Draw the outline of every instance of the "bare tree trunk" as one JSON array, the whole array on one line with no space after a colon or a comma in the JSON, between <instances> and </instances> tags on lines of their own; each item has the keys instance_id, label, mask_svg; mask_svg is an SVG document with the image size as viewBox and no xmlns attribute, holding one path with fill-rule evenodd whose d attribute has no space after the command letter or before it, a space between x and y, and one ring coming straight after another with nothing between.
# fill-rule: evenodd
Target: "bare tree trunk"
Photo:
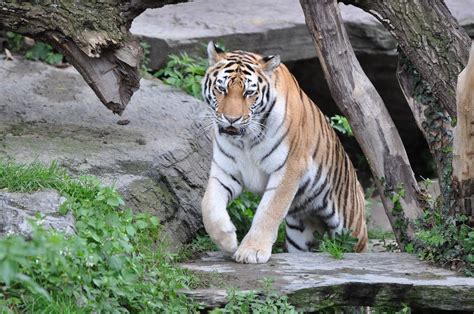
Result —
<instances>
[{"instance_id":1,"label":"bare tree trunk","mask_svg":"<svg viewBox=\"0 0 474 314\"><path fill-rule=\"evenodd\" d=\"M453 206L454 199L452 185L452 152L453 136L452 119L440 103L438 99L432 95L431 90L427 82L423 80L413 64L408 60L404 54L400 50L397 71L397 77L402 91L412 112L418 126L425 138L436 163L436 168L438 175L443 205L444 209L449 209Z\"/></svg>"},{"instance_id":2,"label":"bare tree trunk","mask_svg":"<svg viewBox=\"0 0 474 314\"><path fill-rule=\"evenodd\" d=\"M128 103L134 91L139 88L139 68L143 53L138 43L132 39L129 30L132 20L148 7L160 7L166 4L184 2L180 0L129 0L125 1L111 0L100 1L0 1L0 25L6 29L46 41L51 44L66 56L69 62L74 65L94 91L104 105L115 113L121 114Z\"/></svg>"},{"instance_id":3,"label":"bare tree trunk","mask_svg":"<svg viewBox=\"0 0 474 314\"><path fill-rule=\"evenodd\" d=\"M469 61L465 69L459 75L456 94L458 118L455 130L453 166L453 181L457 184L458 200L458 206L460 211L469 217L469 224L474 225L474 126L474 43L471 46Z\"/></svg>"},{"instance_id":4,"label":"bare tree trunk","mask_svg":"<svg viewBox=\"0 0 474 314\"><path fill-rule=\"evenodd\" d=\"M402 247L414 238L414 231L413 220L421 214L419 199L419 188L414 176L403 145L398 133L381 98L363 71L355 55L343 25L342 20L336 0L325 1L315 0L300 0L305 16L307 25L311 34L327 81L333 98L340 109L349 119L355 136L367 158L384 205L385 210L395 233L398 242Z\"/></svg>"},{"instance_id":5,"label":"bare tree trunk","mask_svg":"<svg viewBox=\"0 0 474 314\"><path fill-rule=\"evenodd\" d=\"M457 77L466 64L469 54L470 39L467 33L456 21L443 1L439 0L395 1L373 0L339 0L346 4L352 4L361 8L376 17L396 39L401 49L407 57L415 66L423 78L430 86L434 97L438 99L444 108L452 117L456 117L456 107L455 96Z\"/></svg>"}]
</instances>

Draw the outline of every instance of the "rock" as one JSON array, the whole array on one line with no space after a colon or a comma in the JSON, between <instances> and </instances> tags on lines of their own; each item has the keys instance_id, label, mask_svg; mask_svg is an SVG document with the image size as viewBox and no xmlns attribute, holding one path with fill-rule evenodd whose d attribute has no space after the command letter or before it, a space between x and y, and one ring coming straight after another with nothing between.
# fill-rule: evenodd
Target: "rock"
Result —
<instances>
[{"instance_id":1,"label":"rock","mask_svg":"<svg viewBox=\"0 0 474 314\"><path fill-rule=\"evenodd\" d=\"M314 58L316 53L305 23L303 12L298 1L290 0L273 1L269 0L254 1L250 0L240 0L237 8L233 1L198 0L191 2L167 6L157 9L148 9L133 21L131 32L151 45L150 66L155 69L161 67L169 54L183 52L202 55L204 51L202 44L212 40L222 41L228 50L237 49L252 51L264 54L280 54L283 61L293 61ZM372 53L395 54L396 43L390 34L374 17L358 8L341 4L341 13L354 49L358 53ZM474 0L447 0L446 3L461 24L474 36Z\"/></svg>"},{"instance_id":2,"label":"rock","mask_svg":"<svg viewBox=\"0 0 474 314\"><path fill-rule=\"evenodd\" d=\"M201 115L207 110L204 104L181 91L164 85L161 81L142 79L140 89L134 95L123 117L115 116L102 106L93 92L73 68L59 69L37 62L0 60L0 158L9 158L22 163L37 161L47 163L56 160L74 174L88 174L98 176L105 184L114 184L124 196L126 204L136 211L153 213L163 222L170 241L173 245L189 241L202 226L200 216L200 202L207 179L210 162L211 143L201 126ZM116 122L125 119L129 120L129 124L121 125Z\"/></svg>"},{"instance_id":3,"label":"rock","mask_svg":"<svg viewBox=\"0 0 474 314\"><path fill-rule=\"evenodd\" d=\"M207 287L194 290L186 290L182 292L210 308L222 306L226 303L226 290L231 287L245 291L261 289L263 278L270 278L274 281L272 286L278 294L288 296L290 302L303 312L315 312L327 307L351 305L378 306L399 306L404 303L412 308L437 311L443 310L474 311L474 278L464 277L455 272L431 266L421 261L414 255L402 253L347 253L342 260L336 260L324 253L274 254L268 264L238 264L226 258L219 252L212 252L196 261L183 264L181 266L194 272L206 283Z\"/></svg>"},{"instance_id":4,"label":"rock","mask_svg":"<svg viewBox=\"0 0 474 314\"><path fill-rule=\"evenodd\" d=\"M11 234L20 234L29 238L33 230L29 220L36 220L42 224L45 228L49 228L61 231L67 234L71 234L75 232L74 222L75 222L73 215L70 212L65 215L60 214L58 211L65 198L59 195L57 191L50 190L31 193L16 193L0 191L0 236ZM37 219L39 214L41 218Z\"/></svg>"}]
</instances>

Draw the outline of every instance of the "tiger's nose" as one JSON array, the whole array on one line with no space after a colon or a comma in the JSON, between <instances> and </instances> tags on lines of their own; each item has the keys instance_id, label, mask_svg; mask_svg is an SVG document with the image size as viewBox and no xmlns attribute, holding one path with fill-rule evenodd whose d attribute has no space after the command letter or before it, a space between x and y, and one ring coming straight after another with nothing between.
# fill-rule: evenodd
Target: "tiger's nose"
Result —
<instances>
[{"instance_id":1,"label":"tiger's nose","mask_svg":"<svg viewBox=\"0 0 474 314\"><path fill-rule=\"evenodd\" d=\"M242 118L241 116L239 117L232 117L224 115L224 118L231 124L232 124Z\"/></svg>"}]
</instances>

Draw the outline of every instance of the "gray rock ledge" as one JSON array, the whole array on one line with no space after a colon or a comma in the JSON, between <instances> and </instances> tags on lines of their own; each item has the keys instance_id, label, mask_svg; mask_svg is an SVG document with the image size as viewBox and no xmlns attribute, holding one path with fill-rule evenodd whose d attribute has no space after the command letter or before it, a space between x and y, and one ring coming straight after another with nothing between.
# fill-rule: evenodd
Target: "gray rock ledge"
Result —
<instances>
[{"instance_id":1,"label":"gray rock ledge","mask_svg":"<svg viewBox=\"0 0 474 314\"><path fill-rule=\"evenodd\" d=\"M226 302L226 290L232 287L245 291L258 289L262 286L261 281L266 277L274 280L273 286L279 294L288 296L290 302L302 311L317 311L329 306L363 305L370 306L398 306L403 303L413 308L439 310L474 311L474 278L464 277L458 273L429 265L413 255L401 253L382 253L346 254L342 260L336 260L324 253L274 254L269 263L260 265L238 264L218 252L208 253L196 261L181 264L181 266L194 272L206 282L207 287L194 290L185 290L185 294L209 307L223 306Z\"/></svg>"}]
</instances>

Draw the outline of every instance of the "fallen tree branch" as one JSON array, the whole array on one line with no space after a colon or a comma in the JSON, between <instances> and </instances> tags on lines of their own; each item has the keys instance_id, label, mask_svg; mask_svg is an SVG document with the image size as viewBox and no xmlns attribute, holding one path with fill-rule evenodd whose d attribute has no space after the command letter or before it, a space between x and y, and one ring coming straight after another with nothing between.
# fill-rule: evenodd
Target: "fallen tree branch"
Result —
<instances>
[{"instance_id":1,"label":"fallen tree branch","mask_svg":"<svg viewBox=\"0 0 474 314\"><path fill-rule=\"evenodd\" d=\"M160 7L166 4L184 2L180 0L130 0L124 1L108 0L106 1L60 1L56 2L0 1L0 26L6 29L51 43L57 49L64 54L69 62L75 66L94 91L104 105L115 113L121 114L125 108L134 92L139 88L139 68L143 53L138 43L132 39L129 29L133 19L148 7Z\"/></svg>"},{"instance_id":2,"label":"fallen tree branch","mask_svg":"<svg viewBox=\"0 0 474 314\"><path fill-rule=\"evenodd\" d=\"M413 220L421 214L419 199L419 188L414 176L403 144L391 118L381 98L363 71L355 55L345 30L336 0L328 1L300 0L305 15L306 21L318 54L320 62L330 89L332 96L342 113L347 116L351 124L354 134L368 161L383 202L384 207L397 239L402 248L409 242L413 240L414 234Z\"/></svg>"}]
</instances>

